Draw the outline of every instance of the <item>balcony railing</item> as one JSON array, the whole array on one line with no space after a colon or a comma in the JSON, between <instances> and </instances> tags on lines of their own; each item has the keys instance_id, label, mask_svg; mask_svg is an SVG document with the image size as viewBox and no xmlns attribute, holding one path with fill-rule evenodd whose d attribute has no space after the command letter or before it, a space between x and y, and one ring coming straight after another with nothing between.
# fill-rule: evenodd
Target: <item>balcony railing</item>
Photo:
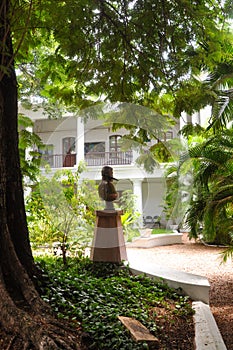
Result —
<instances>
[{"instance_id":1,"label":"balcony railing","mask_svg":"<svg viewBox=\"0 0 233 350\"><path fill-rule=\"evenodd\" d=\"M89 166L113 165L124 165L131 164L133 156L131 150L126 152L90 152L85 155L85 161L88 167ZM44 167L47 163L52 168L73 167L76 163L76 154L69 154L65 155L59 154L53 155L42 155L42 159L41 166Z\"/></svg>"},{"instance_id":2,"label":"balcony railing","mask_svg":"<svg viewBox=\"0 0 233 350\"><path fill-rule=\"evenodd\" d=\"M132 162L132 151L128 151L126 152L90 152L85 155L85 160L87 165L89 166L110 165L124 165L131 164Z\"/></svg>"},{"instance_id":3,"label":"balcony railing","mask_svg":"<svg viewBox=\"0 0 233 350\"><path fill-rule=\"evenodd\" d=\"M56 154L54 155L42 155L41 160L41 167L45 167L47 164L52 168L73 167L76 163L76 154L69 154L65 155L61 154Z\"/></svg>"}]
</instances>

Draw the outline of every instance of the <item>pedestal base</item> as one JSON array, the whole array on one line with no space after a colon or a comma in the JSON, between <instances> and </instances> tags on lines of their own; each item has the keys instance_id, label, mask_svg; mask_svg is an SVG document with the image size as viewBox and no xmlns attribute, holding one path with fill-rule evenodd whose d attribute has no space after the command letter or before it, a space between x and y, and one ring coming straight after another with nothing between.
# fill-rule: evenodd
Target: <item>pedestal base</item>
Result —
<instances>
[{"instance_id":1,"label":"pedestal base","mask_svg":"<svg viewBox=\"0 0 233 350\"><path fill-rule=\"evenodd\" d=\"M94 261L103 262L109 262L118 263L124 260L127 260L127 256L121 221L122 211L110 210L102 210L96 212L96 224L93 241L92 245L90 258Z\"/></svg>"}]
</instances>

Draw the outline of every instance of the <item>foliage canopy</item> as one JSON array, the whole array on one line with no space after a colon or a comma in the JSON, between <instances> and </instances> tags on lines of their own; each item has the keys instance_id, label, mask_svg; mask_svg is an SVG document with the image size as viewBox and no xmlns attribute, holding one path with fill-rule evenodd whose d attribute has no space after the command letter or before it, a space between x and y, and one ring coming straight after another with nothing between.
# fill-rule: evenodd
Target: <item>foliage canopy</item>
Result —
<instances>
[{"instance_id":1,"label":"foliage canopy","mask_svg":"<svg viewBox=\"0 0 233 350\"><path fill-rule=\"evenodd\" d=\"M183 83L193 74L199 74L201 69L216 66L225 54L222 41L227 40L226 19L230 12L230 5L226 2L224 7L217 1L183 1L123 0L117 1L95 0L68 0L60 2L50 0L45 3L33 1L31 11L30 23L24 36L24 40L17 58L19 73L19 79L22 93L38 94L46 98L50 98L56 105L59 100L80 109L101 99L113 101L124 101L145 104L156 98L163 92L168 92L174 94L183 87ZM15 45L19 42L22 32L15 27L14 33ZM26 11L26 2L22 8ZM23 20L27 20L24 13Z\"/></svg>"}]
</instances>

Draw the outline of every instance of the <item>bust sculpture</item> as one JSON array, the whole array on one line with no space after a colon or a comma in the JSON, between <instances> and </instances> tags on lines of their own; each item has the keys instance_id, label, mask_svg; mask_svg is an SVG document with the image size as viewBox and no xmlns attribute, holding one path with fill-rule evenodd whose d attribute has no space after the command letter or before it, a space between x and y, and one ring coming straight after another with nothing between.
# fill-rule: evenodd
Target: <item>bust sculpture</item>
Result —
<instances>
[{"instance_id":1,"label":"bust sculpture","mask_svg":"<svg viewBox=\"0 0 233 350\"><path fill-rule=\"evenodd\" d=\"M105 200L106 205L105 209L108 210L114 210L114 206L112 202L117 199L118 194L117 194L113 181L114 180L119 181L113 177L113 169L109 166L104 166L102 169L101 173L102 177L102 180L98 188L98 192L101 199Z\"/></svg>"},{"instance_id":2,"label":"bust sculpture","mask_svg":"<svg viewBox=\"0 0 233 350\"><path fill-rule=\"evenodd\" d=\"M126 250L124 239L123 229L121 221L122 210L115 210L113 205L113 201L118 197L117 193L113 183L114 180L116 180L113 176L113 169L107 165L102 168L102 180L99 185L98 190L100 198L105 201L106 205L105 210L96 210L96 224L95 228L94 235L90 256L91 260L98 262L103 262L120 263L124 260L128 260Z\"/></svg>"}]
</instances>

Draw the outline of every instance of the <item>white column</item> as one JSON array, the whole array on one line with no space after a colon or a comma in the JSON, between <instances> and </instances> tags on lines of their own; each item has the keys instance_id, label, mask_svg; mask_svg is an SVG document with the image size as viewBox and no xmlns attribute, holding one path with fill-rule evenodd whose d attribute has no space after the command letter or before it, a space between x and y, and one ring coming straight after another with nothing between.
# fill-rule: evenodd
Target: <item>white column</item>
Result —
<instances>
[{"instance_id":1,"label":"white column","mask_svg":"<svg viewBox=\"0 0 233 350\"><path fill-rule=\"evenodd\" d=\"M181 130L183 126L187 125L187 124L192 122L192 117L185 112L183 112L181 113L180 124L180 128Z\"/></svg>"},{"instance_id":2,"label":"white column","mask_svg":"<svg viewBox=\"0 0 233 350\"><path fill-rule=\"evenodd\" d=\"M143 216L142 197L142 179L133 179L133 192L136 198L136 212L137 210L140 214L139 220L138 220L140 228L141 227L143 226Z\"/></svg>"},{"instance_id":3,"label":"white column","mask_svg":"<svg viewBox=\"0 0 233 350\"><path fill-rule=\"evenodd\" d=\"M77 117L77 130L76 147L76 165L78 165L80 161L84 161L84 122L83 122L81 117Z\"/></svg>"},{"instance_id":4,"label":"white column","mask_svg":"<svg viewBox=\"0 0 233 350\"><path fill-rule=\"evenodd\" d=\"M195 124L200 125L201 123L200 112L195 112L192 117L192 122L195 126Z\"/></svg>"}]
</instances>

